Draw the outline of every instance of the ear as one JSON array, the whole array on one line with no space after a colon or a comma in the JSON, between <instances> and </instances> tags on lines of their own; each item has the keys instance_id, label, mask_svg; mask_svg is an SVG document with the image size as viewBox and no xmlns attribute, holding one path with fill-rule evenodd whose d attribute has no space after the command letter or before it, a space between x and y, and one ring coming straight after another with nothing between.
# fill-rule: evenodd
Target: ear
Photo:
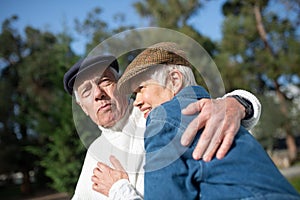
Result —
<instances>
[{"instance_id":1,"label":"ear","mask_svg":"<svg viewBox=\"0 0 300 200\"><path fill-rule=\"evenodd\" d=\"M174 71L171 71L169 75L170 75L172 85L174 94L175 95L182 89L183 85L183 76L181 72L177 70L172 70Z\"/></svg>"}]
</instances>

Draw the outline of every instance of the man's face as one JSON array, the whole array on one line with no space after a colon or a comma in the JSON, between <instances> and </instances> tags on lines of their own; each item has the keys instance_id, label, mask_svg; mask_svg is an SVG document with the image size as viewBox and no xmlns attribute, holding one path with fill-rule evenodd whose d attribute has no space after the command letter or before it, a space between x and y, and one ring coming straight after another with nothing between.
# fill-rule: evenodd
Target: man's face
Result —
<instances>
[{"instance_id":1,"label":"man's face","mask_svg":"<svg viewBox=\"0 0 300 200\"><path fill-rule=\"evenodd\" d=\"M84 77L79 77L75 88L77 92L78 102L81 107L86 114L98 125L105 127L111 127L117 123L123 116L126 110L128 105L128 101L124 95L117 94L116 85L117 81L112 71L108 68L102 73L92 72L83 76Z\"/></svg>"}]
</instances>

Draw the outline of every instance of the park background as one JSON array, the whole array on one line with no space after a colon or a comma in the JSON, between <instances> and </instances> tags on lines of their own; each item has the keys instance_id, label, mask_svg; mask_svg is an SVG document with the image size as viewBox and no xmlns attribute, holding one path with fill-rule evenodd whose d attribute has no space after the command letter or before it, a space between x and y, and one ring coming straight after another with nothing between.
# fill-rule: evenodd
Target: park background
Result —
<instances>
[{"instance_id":1,"label":"park background","mask_svg":"<svg viewBox=\"0 0 300 200\"><path fill-rule=\"evenodd\" d=\"M36 0L0 0L0 93L1 97L0 102L0 195L1 199L21 199L40 196L42 191L63 193L67 196L71 196L77 181L86 151L77 133L72 116L72 98L64 91L62 81L64 73L80 58L85 56L97 45L111 36L125 30L150 26L167 28L183 33L195 40L204 47L214 60L222 76L227 92L240 88L250 91L258 97L262 104L262 114L259 124L251 131L263 146L281 170L299 167L300 122L300 0L250 0L246 1L228 0L148 0L144 1L134 0L127 1L87 0L40 1ZM287 177L299 192L300 190L300 174ZM121 66L126 66L129 61L122 60Z\"/></svg>"}]
</instances>

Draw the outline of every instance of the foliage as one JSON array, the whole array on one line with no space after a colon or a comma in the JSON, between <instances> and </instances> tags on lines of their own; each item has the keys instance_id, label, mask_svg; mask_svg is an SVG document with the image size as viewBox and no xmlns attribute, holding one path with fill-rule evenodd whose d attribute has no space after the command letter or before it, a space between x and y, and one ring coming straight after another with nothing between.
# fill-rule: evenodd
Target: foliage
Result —
<instances>
[{"instance_id":1,"label":"foliage","mask_svg":"<svg viewBox=\"0 0 300 200\"><path fill-rule=\"evenodd\" d=\"M34 35L34 43L28 43L30 49L38 51L32 51L28 57L26 57L21 73L25 75L21 80L22 86L26 86L20 90L27 91L30 97L29 102L36 106L30 107L30 113L27 120L31 123L32 129L39 134L39 146L35 147L28 147L28 150L37 155L41 158L39 165L45 168L46 175L52 179L51 186L59 191L73 192L75 185L83 159L84 151L73 124L71 104L71 98L64 92L62 83L63 77L65 72L77 57L73 55L69 47L71 40L63 34L51 37L50 33L40 33L33 30L27 30L27 38L30 42ZM41 37L41 41L36 39ZM51 59L48 58L51 54Z\"/></svg>"},{"instance_id":2,"label":"foliage","mask_svg":"<svg viewBox=\"0 0 300 200\"><path fill-rule=\"evenodd\" d=\"M294 178L290 178L289 181L295 189L299 192L300 192L300 177L292 177Z\"/></svg>"},{"instance_id":3,"label":"foliage","mask_svg":"<svg viewBox=\"0 0 300 200\"><path fill-rule=\"evenodd\" d=\"M5 167L7 172L11 172L20 170L27 174L29 170L45 170L46 175L52 179L51 185L57 190L72 192L75 186L83 158L84 149L79 140L73 125L71 109L71 99L63 90L62 80L64 73L68 68L77 58L70 49L70 39L65 35L54 35L48 32L42 32L27 26L25 31L26 35L24 40L12 29L10 23L4 23L7 27L2 28L1 40L16 45L8 51L5 44L1 48L1 57L7 64L2 71L1 86L1 92L5 98L1 104L5 116L1 116L1 122L3 126L1 133L1 146L6 150L0 158L6 160L7 167ZM16 163L8 162L9 160L16 161ZM4 158L9 155L10 159Z\"/></svg>"},{"instance_id":4,"label":"foliage","mask_svg":"<svg viewBox=\"0 0 300 200\"><path fill-rule=\"evenodd\" d=\"M25 119L25 117L28 113L28 108L23 106L22 101L27 101L27 94L18 90L20 74L18 71L23 60L22 56L25 50L25 46L20 37L15 30L15 29L9 25L18 19L14 15L12 18L5 20L2 26L2 31L0 35L1 46L0 49L0 57L9 67L4 68L1 72L0 89L3 98L0 105L1 109L0 120L1 127L0 132L1 159L6 161L0 167L0 172L9 174L18 171L22 173L24 177L22 187L24 188L23 193L30 193L29 176L29 170L33 169L33 162L37 158L25 150L26 145L35 145L35 139L30 136L30 131Z\"/></svg>"},{"instance_id":5,"label":"foliage","mask_svg":"<svg viewBox=\"0 0 300 200\"><path fill-rule=\"evenodd\" d=\"M28 27L24 30L24 39L13 25L18 17L14 16L3 22L0 37L0 57L1 61L0 90L1 95L0 104L0 158L5 161L0 166L0 172L8 174L17 171L22 171L25 175L31 170L43 173L51 180L49 184L58 191L66 191L72 194L83 162L85 150L77 134L72 115L72 98L63 90L62 79L66 70L80 58L71 49L72 38L66 33L55 34ZM288 93L289 89L283 89L289 83L299 89L299 84L292 77L300 77L299 57L300 45L298 28L299 19L280 15L271 9L273 4L285 5L284 9L289 9L298 17L298 1L274 0L257 1L253 0L247 1L227 0L223 6L223 12L225 19L223 25L223 38L219 43L215 43L195 29L189 22L205 5L205 1L192 0L188 2L180 0L147 0L135 2L134 6L141 17L149 20L149 25L169 28L183 33L193 38L206 49L215 60L221 73L227 91L239 88L246 89L257 95L262 102L263 112L259 125L253 130L264 146L271 150L274 146L274 136L281 137L290 127L292 136L299 134L299 94L292 96ZM124 18L119 27L112 28L100 16L102 9L96 8L89 13L83 21L75 20L76 31L87 39L86 54L101 42L116 33L134 27L124 24ZM138 53L132 52L120 58L121 72L130 61L129 57ZM89 144L93 139L95 129L90 129L81 136ZM74 120L83 123L91 123L81 120L80 116ZM121 42L115 45L126 45ZM285 115L281 114L285 108ZM291 7L287 5L296 5Z\"/></svg>"},{"instance_id":6,"label":"foliage","mask_svg":"<svg viewBox=\"0 0 300 200\"><path fill-rule=\"evenodd\" d=\"M187 35L194 39L205 48L210 55L214 55L216 48L215 44L208 38L199 33L198 31L188 23L191 18L196 15L199 10L203 5L197 0L192 0L187 3L185 1L175 0L168 0L164 1L160 0L148 0L146 1L140 1L135 3L134 6L141 17L149 19L151 26L155 26L167 28L178 31Z\"/></svg>"},{"instance_id":7,"label":"foliage","mask_svg":"<svg viewBox=\"0 0 300 200\"><path fill-rule=\"evenodd\" d=\"M245 1L227 0L223 6L223 12L225 16L223 27L223 38L220 44L220 54L217 55L216 61L224 78L225 85L228 90L232 90L238 88L243 88L252 91L257 95L262 94L263 108L266 112L261 119L262 123L255 129L260 138L271 138L267 136L271 132L272 136L285 135L288 139L288 146L291 160L296 159L297 149L293 135L295 135L292 130L290 122L298 119L291 116L289 111L291 108L292 101L287 97L287 93L283 92L281 88L286 85L292 83L287 80L283 82L281 81L284 77L294 75L299 77L300 70L298 53L300 46L299 34L295 25L290 16L282 16L277 13L273 12L270 6L276 3L280 5L280 1L256 1L258 0ZM271 91L274 91L273 96L268 97ZM272 116L265 119L265 115ZM273 146L269 142L268 147ZM263 100L268 98L268 101Z\"/></svg>"}]
</instances>

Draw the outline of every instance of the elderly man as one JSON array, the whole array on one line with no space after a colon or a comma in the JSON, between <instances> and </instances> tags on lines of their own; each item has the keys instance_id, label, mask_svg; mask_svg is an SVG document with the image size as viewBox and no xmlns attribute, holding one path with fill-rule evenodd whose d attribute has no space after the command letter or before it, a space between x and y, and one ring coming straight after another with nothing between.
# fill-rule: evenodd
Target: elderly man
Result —
<instances>
[{"instance_id":1,"label":"elderly man","mask_svg":"<svg viewBox=\"0 0 300 200\"><path fill-rule=\"evenodd\" d=\"M69 94L74 94L76 101L82 109L101 130L101 134L89 147L76 188L73 199L107 199L108 197L112 199L142 199L144 188L144 172L143 174L144 150L143 135L145 128L145 120L142 113L137 109L132 107L132 101L128 100L126 96L122 96L116 92L116 83L118 79L118 61L112 56L94 56L86 59L77 63L65 74L64 81L64 87ZM243 99L247 104L247 109L243 106L234 98L224 98L216 101L226 103L226 107L225 118L223 113L208 112L213 110L212 101L208 100L201 100L201 110L206 116L201 116L207 119L202 125L207 130L206 134L211 135L218 131L211 131L217 129L226 132L226 128L219 125L222 124L235 124L233 130L237 130L241 121L245 116L245 110L249 111L249 108L254 108L254 113L248 113L248 123L248 128L253 126L257 121L260 115L260 105L257 99L252 95L245 91L235 91L229 95L237 95L251 98L247 100ZM102 170L107 172L107 176L109 181L99 185L93 185L91 178L98 161L105 163L110 166L110 161L115 169L102 165ZM104 187L101 190L103 194L94 191L92 187ZM227 132L231 136L227 138L233 138L236 133L232 132ZM190 133L187 143L190 141L192 137ZM213 147L213 155L217 149ZM118 170L126 170L127 174Z\"/></svg>"}]
</instances>

